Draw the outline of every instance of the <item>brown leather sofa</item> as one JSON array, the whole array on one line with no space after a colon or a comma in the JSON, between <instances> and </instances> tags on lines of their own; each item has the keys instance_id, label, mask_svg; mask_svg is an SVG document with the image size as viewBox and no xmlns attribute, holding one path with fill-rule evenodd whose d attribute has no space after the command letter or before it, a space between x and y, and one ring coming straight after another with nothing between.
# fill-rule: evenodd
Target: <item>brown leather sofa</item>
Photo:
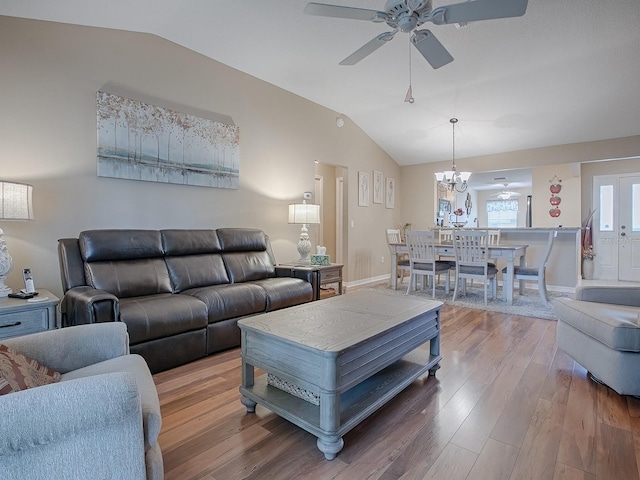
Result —
<instances>
[{"instance_id":1,"label":"brown leather sofa","mask_svg":"<svg viewBox=\"0 0 640 480\"><path fill-rule=\"evenodd\" d=\"M114 321L122 321L127 325L130 339L130 351L145 358L153 374L197 359L209 354L240 345L240 332L236 321L243 317L288 307L313 300L313 271L290 268L277 268L267 234L257 229L222 228L215 230L96 230L81 232L77 239L60 239L58 243L61 276L64 294L60 304L62 326Z\"/></svg>"}]
</instances>

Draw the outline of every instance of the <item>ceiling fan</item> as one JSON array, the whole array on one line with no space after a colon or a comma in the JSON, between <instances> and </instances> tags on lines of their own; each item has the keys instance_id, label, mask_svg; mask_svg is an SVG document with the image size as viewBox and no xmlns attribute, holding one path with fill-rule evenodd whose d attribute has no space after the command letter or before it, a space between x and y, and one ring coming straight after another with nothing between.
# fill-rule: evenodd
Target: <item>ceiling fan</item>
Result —
<instances>
[{"instance_id":1,"label":"ceiling fan","mask_svg":"<svg viewBox=\"0 0 640 480\"><path fill-rule=\"evenodd\" d=\"M513 191L510 191L507 189L508 185L507 183L504 184L504 188L501 192L496 193L489 196L496 198L500 200L508 200L514 198L520 197L521 193Z\"/></svg>"},{"instance_id":2,"label":"ceiling fan","mask_svg":"<svg viewBox=\"0 0 640 480\"><path fill-rule=\"evenodd\" d=\"M436 25L451 24L461 24L477 21L522 16L526 11L528 0L473 0L432 9L432 0L387 0L382 11L309 2L306 6L303 13L310 15L370 21L376 23L385 23L394 30L380 34L343 60L339 65L354 65L394 38L396 32L412 33L410 41L435 70L453 61L453 57L429 29L419 30L416 28L429 21Z\"/></svg>"}]
</instances>

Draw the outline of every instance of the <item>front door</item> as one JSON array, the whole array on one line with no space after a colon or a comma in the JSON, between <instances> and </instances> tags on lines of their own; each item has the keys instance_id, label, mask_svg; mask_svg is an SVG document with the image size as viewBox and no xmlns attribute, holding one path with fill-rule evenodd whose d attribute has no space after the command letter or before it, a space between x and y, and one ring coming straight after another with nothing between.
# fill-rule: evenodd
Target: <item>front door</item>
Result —
<instances>
[{"instance_id":1,"label":"front door","mask_svg":"<svg viewBox=\"0 0 640 480\"><path fill-rule=\"evenodd\" d=\"M595 277L601 279L640 282L640 174L618 176L602 176L594 177L594 207L596 211L593 227L594 247L596 254Z\"/></svg>"}]
</instances>

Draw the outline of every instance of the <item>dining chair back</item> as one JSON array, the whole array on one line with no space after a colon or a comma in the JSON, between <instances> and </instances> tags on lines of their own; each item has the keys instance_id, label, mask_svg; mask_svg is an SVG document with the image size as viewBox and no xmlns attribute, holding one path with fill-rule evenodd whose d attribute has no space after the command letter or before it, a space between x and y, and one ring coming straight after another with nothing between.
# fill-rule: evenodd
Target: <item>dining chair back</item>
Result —
<instances>
[{"instance_id":1,"label":"dining chair back","mask_svg":"<svg viewBox=\"0 0 640 480\"><path fill-rule=\"evenodd\" d=\"M487 232L488 233L487 242L488 245L496 245L500 244L500 230L492 229L488 229ZM489 264L495 267L497 267L497 260L492 258L489 259Z\"/></svg>"},{"instance_id":2,"label":"dining chair back","mask_svg":"<svg viewBox=\"0 0 640 480\"><path fill-rule=\"evenodd\" d=\"M556 237L559 231L555 230L549 233L548 239L544 250L541 256L537 267L521 266L514 266L514 279L520 281L520 286L519 291L520 295L524 295L524 281L537 281L539 293L543 303L547 304L549 302L546 284L546 266ZM506 266L502 271L503 275L506 275Z\"/></svg>"},{"instance_id":3,"label":"dining chair back","mask_svg":"<svg viewBox=\"0 0 640 480\"><path fill-rule=\"evenodd\" d=\"M424 278L431 277L432 293L432 298L435 298L435 292L436 280L439 275L445 274L445 290L448 294L450 290L449 270L452 267L448 261L441 261L437 259L437 255L435 247L436 234L434 230L426 231L411 231L407 232L406 237L409 254L410 270L409 285L406 292L408 295L413 287L415 291L418 275Z\"/></svg>"},{"instance_id":4,"label":"dining chair back","mask_svg":"<svg viewBox=\"0 0 640 480\"><path fill-rule=\"evenodd\" d=\"M400 283L402 283L406 272L409 272L409 260L407 254L397 254L397 267L396 276L400 276ZM391 245L396 244L402 244L403 242L401 235L400 229L387 229L386 232L387 243L389 247L392 254L393 254L393 250L391 249Z\"/></svg>"},{"instance_id":5,"label":"dining chair back","mask_svg":"<svg viewBox=\"0 0 640 480\"><path fill-rule=\"evenodd\" d=\"M440 229L438 230L439 234L439 243L442 244L451 243L453 240L453 230L451 229Z\"/></svg>"},{"instance_id":6,"label":"dining chair back","mask_svg":"<svg viewBox=\"0 0 640 480\"><path fill-rule=\"evenodd\" d=\"M489 264L487 244L488 246L488 232L485 230L467 230L461 229L456 232L453 240L456 260L455 281L453 300L455 300L460 285L462 282L463 295L466 294L466 279L482 280L484 289L484 303L487 304L487 287L490 286L492 291L492 297L495 299L497 287L497 269Z\"/></svg>"}]
</instances>

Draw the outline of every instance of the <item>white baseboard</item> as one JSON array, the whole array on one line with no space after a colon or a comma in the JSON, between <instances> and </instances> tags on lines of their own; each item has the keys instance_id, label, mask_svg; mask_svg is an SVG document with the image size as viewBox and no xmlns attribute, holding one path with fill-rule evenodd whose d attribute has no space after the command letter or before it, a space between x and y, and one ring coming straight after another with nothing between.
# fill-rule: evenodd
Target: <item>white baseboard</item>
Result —
<instances>
[{"instance_id":1,"label":"white baseboard","mask_svg":"<svg viewBox=\"0 0 640 480\"><path fill-rule=\"evenodd\" d=\"M345 289L379 283L385 281L390 281L390 273L385 275L381 275L376 277L372 277L364 279L348 282L344 282Z\"/></svg>"},{"instance_id":2,"label":"white baseboard","mask_svg":"<svg viewBox=\"0 0 640 480\"><path fill-rule=\"evenodd\" d=\"M344 282L345 291L349 288L364 286L372 284L376 284L385 281L390 281L390 274L389 274L348 282ZM576 287L572 287L552 285L547 285L547 290L554 292L571 294L575 294ZM526 282L526 288L528 288L537 290L537 283L533 282ZM502 287L502 282L500 281L497 283ZM397 282L401 282L399 278Z\"/></svg>"}]
</instances>

